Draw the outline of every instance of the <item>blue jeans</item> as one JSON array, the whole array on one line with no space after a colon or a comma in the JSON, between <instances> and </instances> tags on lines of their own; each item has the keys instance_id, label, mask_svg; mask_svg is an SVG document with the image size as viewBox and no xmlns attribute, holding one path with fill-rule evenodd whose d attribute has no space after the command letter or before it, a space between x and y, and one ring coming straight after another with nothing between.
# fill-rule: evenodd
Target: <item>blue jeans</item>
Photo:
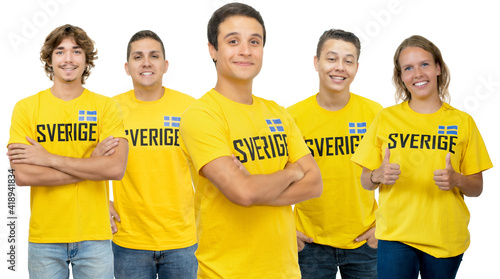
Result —
<instances>
[{"instance_id":1,"label":"blue jeans","mask_svg":"<svg viewBox=\"0 0 500 279\"><path fill-rule=\"evenodd\" d=\"M454 257L446 258L436 258L424 252L400 242L378 240L378 271L380 278L387 279L399 278L406 279L418 278L419 270L422 279L454 279L462 260L463 254Z\"/></svg>"},{"instance_id":2,"label":"blue jeans","mask_svg":"<svg viewBox=\"0 0 500 279\"><path fill-rule=\"evenodd\" d=\"M305 243L304 249L298 253L300 269L302 274L302 279L315 278L335 278L339 267L343 279L377 278L377 249L370 248L367 243L356 249L345 249L335 248L330 246L313 243Z\"/></svg>"},{"instance_id":3,"label":"blue jeans","mask_svg":"<svg viewBox=\"0 0 500 279\"><path fill-rule=\"evenodd\" d=\"M28 267L30 279L46 278L57 279L65 279L69 278L69 265L71 262L72 268L73 278L78 279L113 279L113 257L110 240L102 240L100 241L86 241L71 243L35 243L29 242L28 247Z\"/></svg>"},{"instance_id":4,"label":"blue jeans","mask_svg":"<svg viewBox=\"0 0 500 279\"><path fill-rule=\"evenodd\" d=\"M197 248L197 244L184 248L160 251L138 250L125 248L112 243L115 263L115 279L152 279L156 278L157 274L159 279L175 278L176 279L196 279L198 263L194 254Z\"/></svg>"}]
</instances>

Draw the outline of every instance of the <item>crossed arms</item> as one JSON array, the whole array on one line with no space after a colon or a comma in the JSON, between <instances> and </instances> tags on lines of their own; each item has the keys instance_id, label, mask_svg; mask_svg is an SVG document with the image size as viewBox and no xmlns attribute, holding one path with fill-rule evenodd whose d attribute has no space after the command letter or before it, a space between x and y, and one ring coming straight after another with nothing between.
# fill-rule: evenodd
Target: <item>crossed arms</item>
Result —
<instances>
[{"instance_id":1,"label":"crossed arms","mask_svg":"<svg viewBox=\"0 0 500 279\"><path fill-rule=\"evenodd\" d=\"M289 205L320 196L322 191L322 182L319 168L311 154L307 154L294 163L288 163L284 169L270 174L250 174L243 165L234 157L225 156L214 159L201 168L200 172L208 179L233 203L244 206L259 205L271 205L278 206Z\"/></svg>"},{"instance_id":2,"label":"crossed arms","mask_svg":"<svg viewBox=\"0 0 500 279\"><path fill-rule=\"evenodd\" d=\"M102 144L98 145L89 158L77 158L67 157L50 153L41 145L33 139L26 137L30 144L13 143L9 145L7 154L9 158L11 167L14 171L17 186L56 186L69 184L79 182L85 180L119 180L123 177L126 168L128 152L128 144L126 139L109 137L102 142ZM112 150L112 154L105 154L106 150Z\"/></svg>"}]
</instances>

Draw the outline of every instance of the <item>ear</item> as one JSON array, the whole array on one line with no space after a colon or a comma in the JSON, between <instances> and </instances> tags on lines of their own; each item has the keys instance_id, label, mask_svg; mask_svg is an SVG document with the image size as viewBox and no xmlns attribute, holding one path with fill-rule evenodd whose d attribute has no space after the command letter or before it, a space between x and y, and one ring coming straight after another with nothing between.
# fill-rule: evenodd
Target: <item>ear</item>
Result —
<instances>
[{"instance_id":1,"label":"ear","mask_svg":"<svg viewBox=\"0 0 500 279\"><path fill-rule=\"evenodd\" d=\"M166 73L168 69L169 64L168 60L165 60L165 69L164 73Z\"/></svg>"},{"instance_id":2,"label":"ear","mask_svg":"<svg viewBox=\"0 0 500 279\"><path fill-rule=\"evenodd\" d=\"M128 67L128 63L125 63L124 66L124 68L128 76L130 76L129 68Z\"/></svg>"},{"instance_id":3,"label":"ear","mask_svg":"<svg viewBox=\"0 0 500 279\"><path fill-rule=\"evenodd\" d=\"M208 42L209 53L210 55L212 60L216 59L217 50L216 50L214 46L209 43Z\"/></svg>"},{"instance_id":4,"label":"ear","mask_svg":"<svg viewBox=\"0 0 500 279\"><path fill-rule=\"evenodd\" d=\"M436 65L438 73L437 75L440 76L441 74L441 68L439 63L436 63Z\"/></svg>"},{"instance_id":5,"label":"ear","mask_svg":"<svg viewBox=\"0 0 500 279\"><path fill-rule=\"evenodd\" d=\"M317 56L314 56L314 66L316 71L318 71L318 67L319 59Z\"/></svg>"}]
</instances>

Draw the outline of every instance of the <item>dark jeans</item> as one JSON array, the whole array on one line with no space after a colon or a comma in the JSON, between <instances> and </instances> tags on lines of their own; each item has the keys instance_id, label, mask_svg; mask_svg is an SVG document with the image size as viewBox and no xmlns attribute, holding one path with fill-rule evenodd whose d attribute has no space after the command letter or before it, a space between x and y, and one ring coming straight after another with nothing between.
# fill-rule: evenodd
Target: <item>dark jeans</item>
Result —
<instances>
[{"instance_id":1,"label":"dark jeans","mask_svg":"<svg viewBox=\"0 0 500 279\"><path fill-rule=\"evenodd\" d=\"M377 278L377 249L370 248L367 243L356 249L342 249L329 246L312 243L305 243L304 249L298 253L299 257L299 263L303 279L316 278L318 279L323 278L335 278L338 269L340 269L340 273L343 279L360 279L365 278L373 279Z\"/></svg>"},{"instance_id":2,"label":"dark jeans","mask_svg":"<svg viewBox=\"0 0 500 279\"><path fill-rule=\"evenodd\" d=\"M197 260L194 254L197 248L197 244L189 247L178 249L159 251L138 250L125 248L112 243L112 247L114 256L114 274L116 279L122 279L126 278L135 279L155 279L157 273L159 279L175 278L176 279L195 279L197 275Z\"/></svg>"},{"instance_id":3,"label":"dark jeans","mask_svg":"<svg viewBox=\"0 0 500 279\"><path fill-rule=\"evenodd\" d=\"M385 279L417 279L420 271L421 279L454 279L462 260L463 254L449 258L436 258L424 252L400 242L378 240L378 273L380 278Z\"/></svg>"}]
</instances>

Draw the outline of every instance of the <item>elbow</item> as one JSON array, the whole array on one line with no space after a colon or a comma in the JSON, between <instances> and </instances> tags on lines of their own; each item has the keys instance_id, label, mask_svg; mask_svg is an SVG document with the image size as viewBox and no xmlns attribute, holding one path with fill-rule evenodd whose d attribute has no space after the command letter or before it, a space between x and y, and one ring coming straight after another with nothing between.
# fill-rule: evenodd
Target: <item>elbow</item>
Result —
<instances>
[{"instance_id":1,"label":"elbow","mask_svg":"<svg viewBox=\"0 0 500 279\"><path fill-rule=\"evenodd\" d=\"M314 188L313 186L312 195L313 195L312 198L319 198L321 196L323 189L323 184L321 178L318 183L317 182Z\"/></svg>"},{"instance_id":2,"label":"elbow","mask_svg":"<svg viewBox=\"0 0 500 279\"><path fill-rule=\"evenodd\" d=\"M235 204L245 207L248 207L256 204L257 202L256 198L254 198L250 195L240 194L242 195L235 195L227 198Z\"/></svg>"},{"instance_id":3,"label":"elbow","mask_svg":"<svg viewBox=\"0 0 500 279\"><path fill-rule=\"evenodd\" d=\"M112 168L109 173L109 180L122 180L124 176L126 168L126 166L122 167L120 166L119 166Z\"/></svg>"},{"instance_id":4,"label":"elbow","mask_svg":"<svg viewBox=\"0 0 500 279\"><path fill-rule=\"evenodd\" d=\"M30 179L26 177L26 178L22 175L16 174L15 177L15 183L16 185L21 187L25 186L29 186L33 183L32 182L28 180Z\"/></svg>"}]
</instances>

